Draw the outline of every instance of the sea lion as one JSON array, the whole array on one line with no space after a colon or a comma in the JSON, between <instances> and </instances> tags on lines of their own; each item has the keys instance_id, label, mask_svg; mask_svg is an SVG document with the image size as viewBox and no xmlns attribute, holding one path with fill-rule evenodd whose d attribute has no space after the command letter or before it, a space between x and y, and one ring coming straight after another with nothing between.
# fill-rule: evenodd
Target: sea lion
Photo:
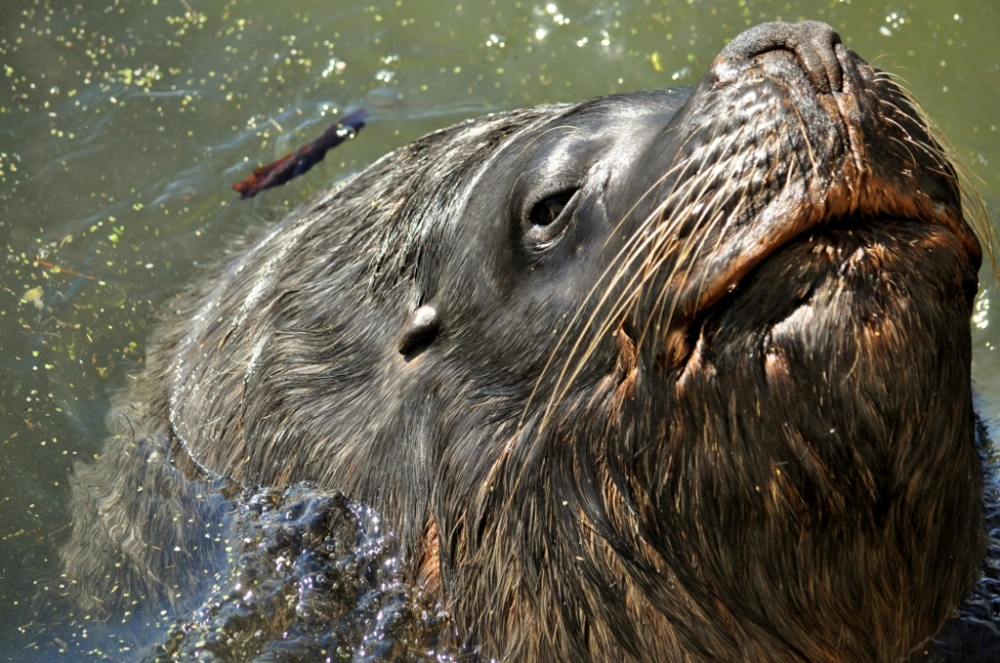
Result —
<instances>
[{"instance_id":1,"label":"sea lion","mask_svg":"<svg viewBox=\"0 0 1000 663\"><path fill-rule=\"evenodd\" d=\"M981 247L964 215L956 170L913 104L892 80L847 50L829 25L765 23L734 38L695 89L656 90L502 113L443 129L398 150L296 211L167 308L167 323L150 343L139 428L186 478L280 487L308 480L378 509L398 540L408 576L448 609L465 646L502 661L659 661L886 662L900 660L937 631L975 584L986 549L982 471L970 385L970 308L977 289Z\"/></svg>"}]
</instances>

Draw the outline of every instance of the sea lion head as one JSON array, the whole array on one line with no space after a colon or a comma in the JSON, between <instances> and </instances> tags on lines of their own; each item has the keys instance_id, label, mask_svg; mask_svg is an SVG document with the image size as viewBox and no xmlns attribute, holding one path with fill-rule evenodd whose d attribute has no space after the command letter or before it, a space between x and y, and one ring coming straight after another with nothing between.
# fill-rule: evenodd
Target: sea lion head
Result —
<instances>
[{"instance_id":1,"label":"sea lion head","mask_svg":"<svg viewBox=\"0 0 1000 663\"><path fill-rule=\"evenodd\" d=\"M981 258L980 245L965 219L955 169L917 109L893 81L845 48L829 26L809 23L761 25L733 39L695 89L643 92L501 114L452 127L401 149L290 217L234 261L179 312L149 356L156 403L181 449L203 468L248 483L323 482L383 511L433 591L439 591L472 644L507 660L658 660L891 661L934 633L973 584L983 552L981 479L970 390L970 312Z\"/></svg>"}]
</instances>

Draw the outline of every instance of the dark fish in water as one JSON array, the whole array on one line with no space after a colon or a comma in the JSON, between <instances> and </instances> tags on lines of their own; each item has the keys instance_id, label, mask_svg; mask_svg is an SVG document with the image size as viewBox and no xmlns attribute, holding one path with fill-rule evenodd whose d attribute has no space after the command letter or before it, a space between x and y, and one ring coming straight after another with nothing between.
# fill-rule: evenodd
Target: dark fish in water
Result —
<instances>
[{"instance_id":1,"label":"dark fish in water","mask_svg":"<svg viewBox=\"0 0 1000 663\"><path fill-rule=\"evenodd\" d=\"M365 125L367 113L363 108L346 115L333 124L317 139L272 163L255 169L252 175L233 185L233 189L241 193L241 199L250 198L266 189L283 184L306 172L325 157L326 152L352 137Z\"/></svg>"}]
</instances>

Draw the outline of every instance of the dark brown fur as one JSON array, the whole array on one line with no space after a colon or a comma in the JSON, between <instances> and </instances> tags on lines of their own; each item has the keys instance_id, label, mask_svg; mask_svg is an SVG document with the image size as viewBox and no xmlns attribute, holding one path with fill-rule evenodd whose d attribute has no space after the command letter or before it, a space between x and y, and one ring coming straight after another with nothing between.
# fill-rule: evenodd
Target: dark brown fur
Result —
<instances>
[{"instance_id":1,"label":"dark brown fur","mask_svg":"<svg viewBox=\"0 0 1000 663\"><path fill-rule=\"evenodd\" d=\"M150 345L143 423L151 438L165 440L187 474L222 475L244 485L284 485L310 479L379 509L394 529L417 577L438 592L467 642L504 661L895 662L936 631L974 584L984 552L982 483L970 389L970 308L977 286L980 247L964 218L954 169L906 97L893 82L845 49L825 25L762 25L734 40L694 91L654 91L505 113L453 126L400 149L290 216L168 309L168 322Z\"/></svg>"}]
</instances>

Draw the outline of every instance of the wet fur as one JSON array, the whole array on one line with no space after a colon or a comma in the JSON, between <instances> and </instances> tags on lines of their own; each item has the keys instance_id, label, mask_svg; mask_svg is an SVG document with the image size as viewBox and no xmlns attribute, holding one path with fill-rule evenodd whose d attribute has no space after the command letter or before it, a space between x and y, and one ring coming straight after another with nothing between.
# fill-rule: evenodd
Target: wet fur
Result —
<instances>
[{"instance_id":1,"label":"wet fur","mask_svg":"<svg viewBox=\"0 0 1000 663\"><path fill-rule=\"evenodd\" d=\"M840 49L853 97L815 96L791 54L773 51L747 64L721 62L697 90L649 92L518 111L463 123L405 146L296 212L168 307L167 322L150 345L142 425L188 477L223 475L241 484L281 486L312 479L384 513L417 573L428 579L473 647L507 661L894 661L937 630L975 582L984 550L982 481L969 382L969 317L979 261L947 159L893 84ZM531 202L563 186L580 186L574 224L554 239L523 223ZM400 354L398 336L413 310L433 305L441 320L417 352ZM772 239L766 256L746 248L759 229ZM739 87L762 70L764 86L744 94ZM670 147L666 157L647 149L650 143Z\"/></svg>"}]
</instances>

